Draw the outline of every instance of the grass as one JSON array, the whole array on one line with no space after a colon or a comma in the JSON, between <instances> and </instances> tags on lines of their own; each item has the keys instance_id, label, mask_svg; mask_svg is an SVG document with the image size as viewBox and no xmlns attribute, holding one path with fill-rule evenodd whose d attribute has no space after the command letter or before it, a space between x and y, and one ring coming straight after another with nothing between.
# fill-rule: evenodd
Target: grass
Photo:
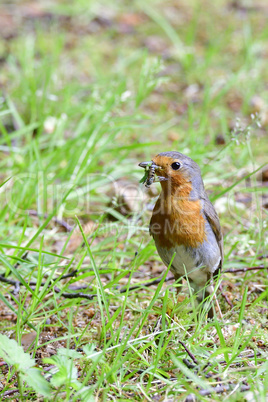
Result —
<instances>
[{"instance_id":1,"label":"grass","mask_svg":"<svg viewBox=\"0 0 268 402\"><path fill-rule=\"evenodd\" d=\"M113 400L184 400L194 394L201 400L207 400L209 391L213 400L267 400L267 285L266 270L222 274L224 292L234 305L233 310L217 292L225 320L208 321L195 307L193 296L184 288L185 299L178 304L175 284L164 279L170 274L163 267L148 232L150 212L159 188L149 195L139 183L142 176L138 163L164 150L178 150L190 156L200 165L207 189L219 213L224 234L225 270L266 265L267 235L267 188L261 180L261 168L267 161L267 42L266 5L231 4L224 1L202 3L202 9L197 1L132 3L80 2L36 2L36 9L23 3L1 5L2 10L13 16L12 35L0 38L1 71L0 76L0 142L1 212L0 273L9 281L20 281L21 287L0 281L0 333L16 340L26 350L18 349L22 361L29 361L23 353L28 350L34 360L27 367L4 359L9 365L1 365L1 400L38 400L68 401ZM69 293L85 293L89 298L67 298ZM161 279L157 285L145 286L147 281ZM26 370L35 370L32 375L37 381L31 381ZM12 345L5 338L6 348L12 354ZM127 197L127 212L121 208ZM226 387L217 393L215 386ZM195 356L192 362L187 349Z\"/></svg>"}]
</instances>

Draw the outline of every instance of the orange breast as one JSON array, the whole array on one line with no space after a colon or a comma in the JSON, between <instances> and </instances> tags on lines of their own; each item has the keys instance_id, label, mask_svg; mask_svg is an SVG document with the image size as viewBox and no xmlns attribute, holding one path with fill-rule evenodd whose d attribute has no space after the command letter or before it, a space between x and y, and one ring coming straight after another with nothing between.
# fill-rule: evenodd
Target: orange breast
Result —
<instances>
[{"instance_id":1,"label":"orange breast","mask_svg":"<svg viewBox=\"0 0 268 402\"><path fill-rule=\"evenodd\" d=\"M176 191L172 191L169 195L164 188L159 197L154 208L150 224L150 231L157 243L163 247L170 248L176 245L182 245L195 248L206 239L205 226L205 221L201 213L201 205L199 200L190 200L189 196L192 189L191 183L187 182L182 185L177 187Z\"/></svg>"}]
</instances>

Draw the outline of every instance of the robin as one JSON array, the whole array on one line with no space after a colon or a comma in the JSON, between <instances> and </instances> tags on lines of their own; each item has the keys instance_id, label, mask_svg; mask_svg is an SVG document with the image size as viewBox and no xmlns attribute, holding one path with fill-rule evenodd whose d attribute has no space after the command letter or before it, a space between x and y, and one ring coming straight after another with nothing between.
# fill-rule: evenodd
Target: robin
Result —
<instances>
[{"instance_id":1,"label":"robin","mask_svg":"<svg viewBox=\"0 0 268 402\"><path fill-rule=\"evenodd\" d=\"M155 181L155 173L160 181L162 190L153 210L150 225L150 234L153 236L158 253L165 265L169 266L172 260L170 268L179 285L178 292L182 289L182 278L187 276L191 287L196 295L200 304L213 291L220 317L222 316L213 287L213 279L220 271L223 261L223 238L218 216L214 207L210 201L204 187L199 166L190 158L176 151L160 153L153 158L151 162L143 162L138 165L149 170L146 183L147 187ZM213 318L213 309L209 308L208 316Z\"/></svg>"}]
</instances>

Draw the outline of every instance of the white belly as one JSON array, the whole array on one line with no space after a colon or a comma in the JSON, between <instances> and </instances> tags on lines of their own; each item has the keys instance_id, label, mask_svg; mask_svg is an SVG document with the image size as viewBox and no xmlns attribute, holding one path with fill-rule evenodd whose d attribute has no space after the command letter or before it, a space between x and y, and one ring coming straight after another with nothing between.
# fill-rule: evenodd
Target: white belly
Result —
<instances>
[{"instance_id":1,"label":"white belly","mask_svg":"<svg viewBox=\"0 0 268 402\"><path fill-rule=\"evenodd\" d=\"M185 246L181 246L173 247L169 249L160 248L156 246L159 254L165 265L168 267L174 254L174 257L171 266L171 272L180 276L187 276L195 282L200 279L200 283L203 283L207 281L207 275L208 271L206 267L203 267L203 269L199 269L203 266L200 262L197 257L188 252Z\"/></svg>"},{"instance_id":2,"label":"white belly","mask_svg":"<svg viewBox=\"0 0 268 402\"><path fill-rule=\"evenodd\" d=\"M186 275L197 284L203 284L207 282L208 276L209 273L213 273L218 267L221 259L220 252L218 245L216 242L212 245L211 243L205 242L198 248L186 247L182 245L170 248L169 249L161 247L156 243L156 246L159 254L165 265L168 267L173 257L173 259L171 266L171 272L177 276L182 276L186 277Z\"/></svg>"}]
</instances>

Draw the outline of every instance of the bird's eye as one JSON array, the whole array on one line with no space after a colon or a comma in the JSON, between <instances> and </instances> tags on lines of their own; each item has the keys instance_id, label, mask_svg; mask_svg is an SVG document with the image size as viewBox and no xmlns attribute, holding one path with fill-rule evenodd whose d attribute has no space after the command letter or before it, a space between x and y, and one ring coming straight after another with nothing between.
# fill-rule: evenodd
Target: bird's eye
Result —
<instances>
[{"instance_id":1,"label":"bird's eye","mask_svg":"<svg viewBox=\"0 0 268 402\"><path fill-rule=\"evenodd\" d=\"M177 170L180 169L181 165L179 162L175 162L171 164L171 166L173 170Z\"/></svg>"}]
</instances>

